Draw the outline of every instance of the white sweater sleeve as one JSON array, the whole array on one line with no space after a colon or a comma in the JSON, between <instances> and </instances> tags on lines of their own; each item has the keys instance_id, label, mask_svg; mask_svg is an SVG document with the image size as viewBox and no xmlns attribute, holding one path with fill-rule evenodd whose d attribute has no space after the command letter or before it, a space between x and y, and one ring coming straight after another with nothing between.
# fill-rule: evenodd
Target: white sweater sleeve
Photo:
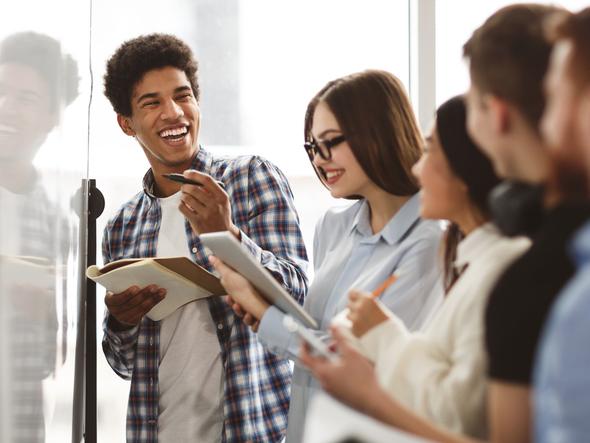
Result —
<instances>
[{"instance_id":1,"label":"white sweater sleeve","mask_svg":"<svg viewBox=\"0 0 590 443\"><path fill-rule=\"evenodd\" d=\"M375 328L362 338L362 346L374 361L377 374L381 384L391 395L419 414L453 430L479 436L484 428L480 411L485 397L485 354L483 348L482 297L472 303L452 306L451 299L447 301L426 332L409 333L399 319L393 318Z\"/></svg>"},{"instance_id":2,"label":"white sweater sleeve","mask_svg":"<svg viewBox=\"0 0 590 443\"><path fill-rule=\"evenodd\" d=\"M528 240L509 240L489 234L482 252L476 250L477 256L451 290L440 308L422 332L409 333L400 320L394 317L370 331L361 340L362 347L375 363L376 372L382 386L394 397L417 413L451 430L479 438L486 436L485 404L486 388L486 356L484 348L484 311L490 290L503 270L528 247Z\"/></svg>"}]
</instances>

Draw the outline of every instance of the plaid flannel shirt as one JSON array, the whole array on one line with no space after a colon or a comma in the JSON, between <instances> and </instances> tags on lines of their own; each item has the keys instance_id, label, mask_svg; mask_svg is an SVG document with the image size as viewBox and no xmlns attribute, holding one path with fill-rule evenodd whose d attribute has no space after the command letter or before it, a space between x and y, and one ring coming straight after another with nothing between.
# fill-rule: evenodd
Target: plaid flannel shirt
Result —
<instances>
[{"instance_id":1,"label":"plaid flannel shirt","mask_svg":"<svg viewBox=\"0 0 590 443\"><path fill-rule=\"evenodd\" d=\"M215 158L201 148L195 157L192 168L206 173L223 182L230 199L233 221L241 231L241 242L280 282L301 305L307 290L307 257L290 188L286 179L276 167L259 157ZM220 298L209 298L208 302L210 311L217 328L225 377L223 410L224 418L221 441L279 442L285 433L290 394L291 366L288 360L276 356L263 348L256 337ZM159 323L144 317L138 327L122 332L115 332L109 328L107 311L104 324L103 350L110 365L119 376L131 380L127 417L127 441L133 443L156 442L158 434L159 397L158 392L159 340ZM143 180L144 190L122 207L106 226L103 241L104 264L122 258L155 256L161 215L159 201L152 193L154 182L153 175L150 169ZM187 221L185 225L187 240L195 262L211 270L204 248Z\"/></svg>"}]
</instances>

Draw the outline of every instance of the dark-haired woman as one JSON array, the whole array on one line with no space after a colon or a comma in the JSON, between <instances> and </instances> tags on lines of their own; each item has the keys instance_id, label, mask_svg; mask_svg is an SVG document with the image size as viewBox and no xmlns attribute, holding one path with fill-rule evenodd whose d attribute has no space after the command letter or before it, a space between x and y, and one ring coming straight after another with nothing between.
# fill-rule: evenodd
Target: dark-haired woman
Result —
<instances>
[{"instance_id":1,"label":"dark-haired woman","mask_svg":"<svg viewBox=\"0 0 590 443\"><path fill-rule=\"evenodd\" d=\"M348 292L352 287L372 291L395 272L400 276L400 280L381 295L380 300L401 318L408 329L414 330L420 327L443 298L440 282L441 272L436 259L442 233L438 222L422 220L419 215L418 183L410 170L421 156L423 143L409 101L399 80L391 74L383 71L366 71L335 80L327 84L310 102L305 119L305 147L317 175L334 197L356 199L355 203L345 208L329 210L317 223L313 251L315 274L304 307L320 325L319 335L324 335L333 317L346 307ZM213 257L212 262L222 277L222 282L235 304L234 309L247 323L259 328L259 339L272 351L296 359L300 341L282 325L284 314L264 300L244 278ZM305 369L296 364L292 385L287 438L288 443L301 442L308 399L318 385Z\"/></svg>"}]
</instances>

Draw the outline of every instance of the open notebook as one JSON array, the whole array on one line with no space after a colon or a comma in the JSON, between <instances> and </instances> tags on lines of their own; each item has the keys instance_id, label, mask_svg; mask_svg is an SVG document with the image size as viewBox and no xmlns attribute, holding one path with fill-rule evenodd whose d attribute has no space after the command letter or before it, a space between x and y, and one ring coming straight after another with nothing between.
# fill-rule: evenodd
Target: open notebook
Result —
<instances>
[{"instance_id":1,"label":"open notebook","mask_svg":"<svg viewBox=\"0 0 590 443\"><path fill-rule=\"evenodd\" d=\"M172 313L180 307L192 301L211 296L222 295L226 293L216 276L186 257L156 257L158 258L123 259L112 262L101 268L94 265L89 267L86 273L87 277L114 293L122 292L132 286L143 287L154 284L167 290L166 297L146 314L152 320L159 321Z\"/></svg>"}]
</instances>

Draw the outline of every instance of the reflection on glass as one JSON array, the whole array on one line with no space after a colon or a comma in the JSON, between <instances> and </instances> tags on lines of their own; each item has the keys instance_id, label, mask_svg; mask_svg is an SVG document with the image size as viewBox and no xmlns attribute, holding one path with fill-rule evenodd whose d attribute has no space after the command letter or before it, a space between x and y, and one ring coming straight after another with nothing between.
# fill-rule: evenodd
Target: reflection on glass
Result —
<instances>
[{"instance_id":1,"label":"reflection on glass","mask_svg":"<svg viewBox=\"0 0 590 443\"><path fill-rule=\"evenodd\" d=\"M61 110L78 96L78 71L76 62L70 56L62 54L60 42L50 37L32 31L9 35L0 42L0 213L2 217L0 231L0 442L45 442L46 413L44 382L65 362L66 354L64 327L66 284L65 263L69 254L71 221L61 211L58 204L50 199L42 175L34 165L33 160L50 133L59 126Z\"/></svg>"}]
</instances>

